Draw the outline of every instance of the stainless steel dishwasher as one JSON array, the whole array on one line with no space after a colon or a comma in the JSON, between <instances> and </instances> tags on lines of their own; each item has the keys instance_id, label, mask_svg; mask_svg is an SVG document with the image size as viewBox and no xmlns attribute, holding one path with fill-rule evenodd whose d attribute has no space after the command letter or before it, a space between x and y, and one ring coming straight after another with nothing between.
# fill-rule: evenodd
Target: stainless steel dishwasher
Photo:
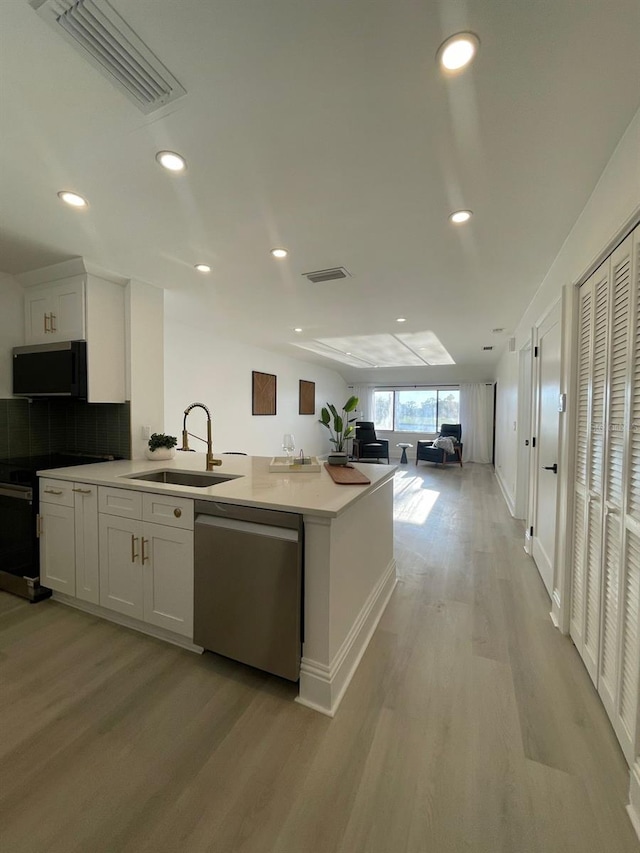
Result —
<instances>
[{"instance_id":1,"label":"stainless steel dishwasher","mask_svg":"<svg viewBox=\"0 0 640 853\"><path fill-rule=\"evenodd\" d=\"M302 516L298 514L204 501L195 501L194 642L206 649L293 681L299 678L302 637L303 535Z\"/></svg>"}]
</instances>

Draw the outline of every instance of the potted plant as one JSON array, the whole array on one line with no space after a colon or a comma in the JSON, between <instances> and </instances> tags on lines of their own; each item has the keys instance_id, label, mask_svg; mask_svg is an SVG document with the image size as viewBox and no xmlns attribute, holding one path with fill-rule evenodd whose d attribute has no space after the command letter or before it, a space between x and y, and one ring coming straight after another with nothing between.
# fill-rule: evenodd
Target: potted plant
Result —
<instances>
[{"instance_id":1,"label":"potted plant","mask_svg":"<svg viewBox=\"0 0 640 853\"><path fill-rule=\"evenodd\" d=\"M166 434L153 433L148 441L148 447L146 451L146 455L148 459L159 460L166 460L175 457L175 447L177 444L177 438Z\"/></svg>"},{"instance_id":2,"label":"potted plant","mask_svg":"<svg viewBox=\"0 0 640 853\"><path fill-rule=\"evenodd\" d=\"M352 395L343 406L340 413L334 405L330 403L321 409L321 419L318 421L330 431L330 442L334 445L334 449L329 455L328 460L330 464L346 464L348 460L348 455L346 451L347 441L354 435L355 429L352 424L356 417L348 418L349 414L355 410L360 399Z\"/></svg>"}]
</instances>

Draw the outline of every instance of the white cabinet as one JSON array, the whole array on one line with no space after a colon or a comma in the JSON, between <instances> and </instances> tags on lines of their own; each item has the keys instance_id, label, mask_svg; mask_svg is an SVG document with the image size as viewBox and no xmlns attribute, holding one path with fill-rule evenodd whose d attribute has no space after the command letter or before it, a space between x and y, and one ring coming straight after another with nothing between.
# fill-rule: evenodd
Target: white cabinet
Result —
<instances>
[{"instance_id":1,"label":"white cabinet","mask_svg":"<svg viewBox=\"0 0 640 853\"><path fill-rule=\"evenodd\" d=\"M193 635L193 547L194 501L190 499L46 478L40 480L40 520L41 583L51 589L191 639Z\"/></svg>"},{"instance_id":2,"label":"white cabinet","mask_svg":"<svg viewBox=\"0 0 640 853\"><path fill-rule=\"evenodd\" d=\"M100 524L100 605L187 637L193 636L193 500L108 487L99 488Z\"/></svg>"},{"instance_id":3,"label":"white cabinet","mask_svg":"<svg viewBox=\"0 0 640 853\"><path fill-rule=\"evenodd\" d=\"M45 503L40 505L39 531L40 553L40 578L42 586L74 596L76 591L75 566L74 508L66 506Z\"/></svg>"},{"instance_id":4,"label":"white cabinet","mask_svg":"<svg viewBox=\"0 0 640 853\"><path fill-rule=\"evenodd\" d=\"M85 285L83 276L74 276L50 285L42 285L28 289L25 295L25 340L27 344L38 344L59 341L80 340L85 339Z\"/></svg>"},{"instance_id":5,"label":"white cabinet","mask_svg":"<svg viewBox=\"0 0 640 853\"><path fill-rule=\"evenodd\" d=\"M46 479L40 481L40 509L39 530L42 585L89 602L98 603L98 575L97 486Z\"/></svg>"},{"instance_id":6,"label":"white cabinet","mask_svg":"<svg viewBox=\"0 0 640 853\"><path fill-rule=\"evenodd\" d=\"M140 549L142 533L142 526L140 521L133 520L101 513L99 520L100 564L100 605L137 619L142 620L144 615L142 569Z\"/></svg>"},{"instance_id":7,"label":"white cabinet","mask_svg":"<svg viewBox=\"0 0 640 853\"><path fill-rule=\"evenodd\" d=\"M125 402L125 290L121 281L114 281L84 271L73 275L83 266L76 260L23 274L18 278L25 290L25 344L34 345L84 339L87 343L87 402Z\"/></svg>"}]
</instances>

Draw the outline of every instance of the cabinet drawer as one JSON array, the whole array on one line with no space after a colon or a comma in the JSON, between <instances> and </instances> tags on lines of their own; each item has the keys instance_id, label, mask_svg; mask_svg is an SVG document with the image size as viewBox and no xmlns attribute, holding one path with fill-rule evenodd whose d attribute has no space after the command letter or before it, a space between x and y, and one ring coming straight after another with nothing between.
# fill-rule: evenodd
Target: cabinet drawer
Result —
<instances>
[{"instance_id":1,"label":"cabinet drawer","mask_svg":"<svg viewBox=\"0 0 640 853\"><path fill-rule=\"evenodd\" d=\"M40 478L40 501L44 503L51 503L63 506L71 507L74 505L73 482L52 479Z\"/></svg>"},{"instance_id":2,"label":"cabinet drawer","mask_svg":"<svg viewBox=\"0 0 640 853\"><path fill-rule=\"evenodd\" d=\"M126 518L137 519L142 519L142 493L131 490L109 487L99 487L99 512Z\"/></svg>"},{"instance_id":3,"label":"cabinet drawer","mask_svg":"<svg viewBox=\"0 0 640 853\"><path fill-rule=\"evenodd\" d=\"M168 495L153 494L143 493L143 517L144 521L152 522L174 527L192 530L194 526L194 500L179 498Z\"/></svg>"}]
</instances>

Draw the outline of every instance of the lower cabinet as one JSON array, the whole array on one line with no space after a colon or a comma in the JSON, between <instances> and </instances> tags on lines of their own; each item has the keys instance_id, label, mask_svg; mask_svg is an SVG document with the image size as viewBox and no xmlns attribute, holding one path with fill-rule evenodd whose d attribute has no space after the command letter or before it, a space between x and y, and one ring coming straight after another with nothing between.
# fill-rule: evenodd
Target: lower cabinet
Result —
<instances>
[{"instance_id":1,"label":"lower cabinet","mask_svg":"<svg viewBox=\"0 0 640 853\"><path fill-rule=\"evenodd\" d=\"M42 586L97 604L99 599L98 580L99 573L98 560L98 488L94 485L58 481L42 480L40 486L40 515L39 526L41 575Z\"/></svg>"},{"instance_id":2,"label":"lower cabinet","mask_svg":"<svg viewBox=\"0 0 640 853\"><path fill-rule=\"evenodd\" d=\"M194 503L191 499L43 478L40 482L40 516L39 525L42 584L54 590L192 639L193 635L193 531Z\"/></svg>"},{"instance_id":3,"label":"lower cabinet","mask_svg":"<svg viewBox=\"0 0 640 853\"><path fill-rule=\"evenodd\" d=\"M179 634L193 637L193 531L168 526L113 516L101 513L99 525L100 551L100 605Z\"/></svg>"},{"instance_id":4,"label":"lower cabinet","mask_svg":"<svg viewBox=\"0 0 640 853\"><path fill-rule=\"evenodd\" d=\"M40 575L41 585L72 596L76 595L75 560L75 524L73 507L45 503L40 505L39 535L40 541Z\"/></svg>"}]
</instances>

